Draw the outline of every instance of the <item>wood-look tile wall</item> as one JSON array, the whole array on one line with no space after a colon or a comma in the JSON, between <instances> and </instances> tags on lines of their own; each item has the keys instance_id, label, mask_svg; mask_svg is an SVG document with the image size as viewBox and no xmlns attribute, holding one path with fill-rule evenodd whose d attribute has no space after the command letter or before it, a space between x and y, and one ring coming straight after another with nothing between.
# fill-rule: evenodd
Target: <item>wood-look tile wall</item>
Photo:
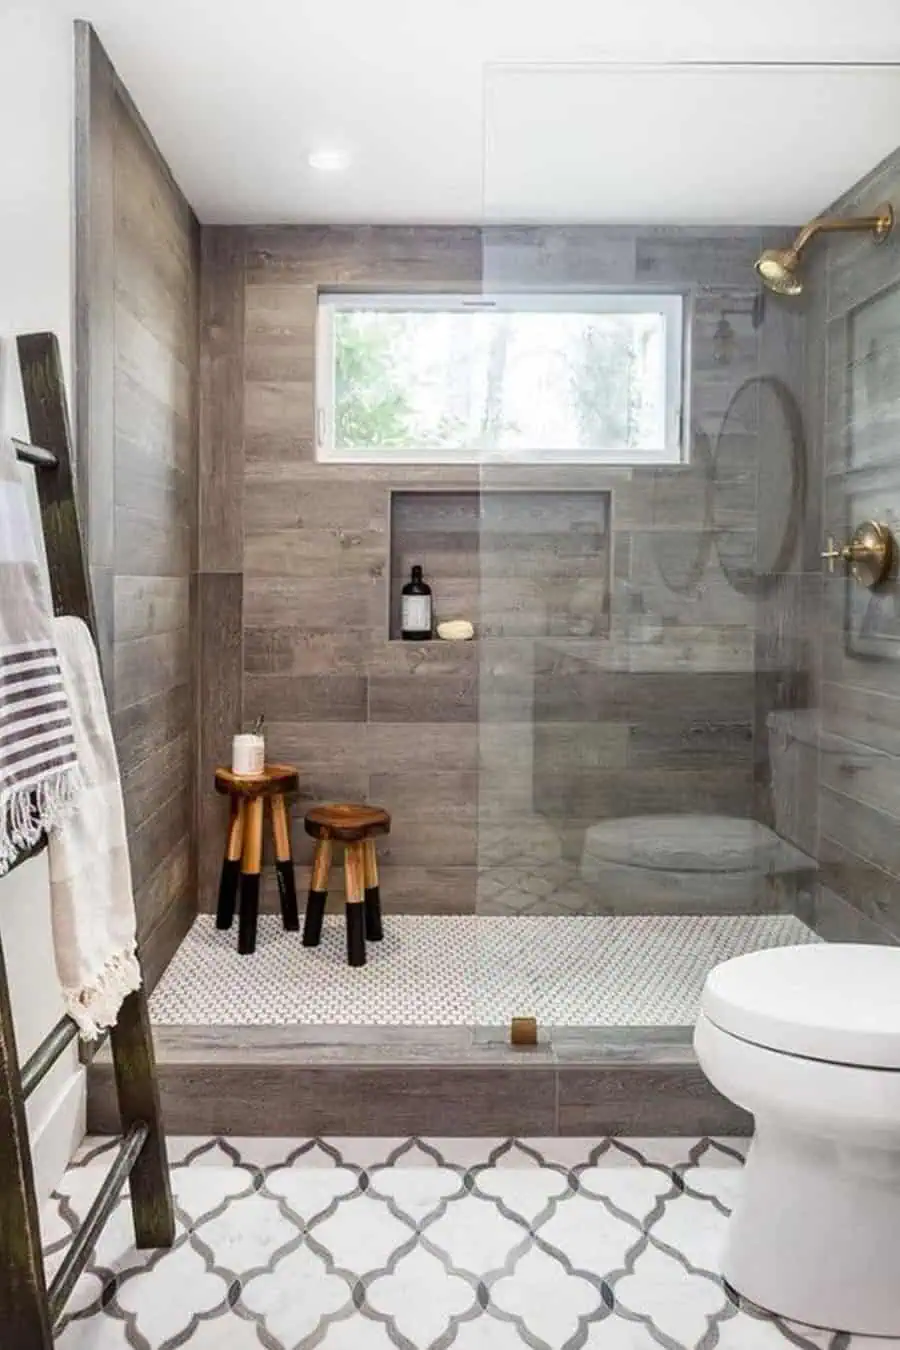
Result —
<instances>
[{"instance_id":1,"label":"wood-look tile wall","mask_svg":"<svg viewBox=\"0 0 900 1350\"><path fill-rule=\"evenodd\" d=\"M816 559L811 560L802 621L817 628L821 682L818 693L823 735L818 756L807 769L807 780L817 790L819 879L817 918L821 932L832 940L900 941L900 621L900 583L897 576L873 594L838 573L827 576ZM880 519L900 534L900 470L897 451L897 412L900 390L900 238L896 232L878 248L866 234L826 240L813 256L807 274L810 399L807 416L815 431L812 446L816 485L822 501L822 540L829 531L843 541L862 519ZM900 208L900 152L883 163L835 205L840 214L868 212L885 200Z\"/></svg>"},{"instance_id":2,"label":"wood-look tile wall","mask_svg":"<svg viewBox=\"0 0 900 1350\"><path fill-rule=\"evenodd\" d=\"M196 567L199 226L91 27L80 23L77 27L78 114L77 249L77 413L80 488L85 502L89 557L97 605L103 667L121 765L135 886L139 939L148 982L154 984L194 915L194 721L191 606L192 574Z\"/></svg>"},{"instance_id":3,"label":"wood-look tile wall","mask_svg":"<svg viewBox=\"0 0 900 1350\"><path fill-rule=\"evenodd\" d=\"M327 797L370 798L392 809L395 827L383 850L385 903L397 910L467 910L476 903L478 825L530 812L546 771L556 787L568 771L565 744L596 721L597 709L573 700L538 746L551 765L535 760L535 649L553 630L484 637L478 644L407 644L389 641L391 491L481 492L480 551L502 550L510 522L502 498L514 490L610 493L612 529L608 585L600 599L605 657L618 667L677 672L702 702L704 685L689 678L696 671L734 675L727 744L707 737L698 774L705 809L751 812L756 802L754 743L760 714L755 685L757 599L732 588L715 551L724 534L754 554L757 522L757 460L741 456L759 438L753 410L717 448L722 419L733 394L748 377L770 370L787 344L784 312L770 308L761 327L753 326L753 261L765 239L760 229L471 229L277 226L203 230L199 627L199 687L213 702L200 713L200 904L212 908L222 835L222 805L210 791L211 771L238 723L266 713L270 753L300 765L303 803ZM610 285L684 287L692 303L692 464L682 469L371 467L316 463L314 443L315 312L319 288L460 289ZM669 777L692 751L682 727L645 719L634 709L634 744L646 782L659 773L654 803L668 797ZM507 578L479 567L477 620L509 603ZM729 364L718 362L714 335L725 312L733 333ZM583 808L594 820L621 803L606 788ZM300 860L310 856L299 824L294 838ZM695 716L722 709L718 693ZM676 793L670 809L686 809L687 798ZM598 584L592 579L590 603L598 610ZM440 607L442 577L431 575Z\"/></svg>"}]
</instances>

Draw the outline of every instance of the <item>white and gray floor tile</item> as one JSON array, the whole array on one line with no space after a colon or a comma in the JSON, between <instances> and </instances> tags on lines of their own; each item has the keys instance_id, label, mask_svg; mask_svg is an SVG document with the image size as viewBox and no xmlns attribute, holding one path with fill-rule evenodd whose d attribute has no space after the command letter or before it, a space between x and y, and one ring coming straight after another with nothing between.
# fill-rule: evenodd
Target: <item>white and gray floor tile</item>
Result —
<instances>
[{"instance_id":1,"label":"white and gray floor tile","mask_svg":"<svg viewBox=\"0 0 900 1350\"><path fill-rule=\"evenodd\" d=\"M70 1301L60 1332L58 1350L324 1350L631 1350L873 1350L877 1343L793 1325L745 1305L723 1285L716 1268L728 1214L741 1183L743 1143L733 1140L602 1140L175 1139L170 1141L178 1230L172 1251L136 1253L132 1245L127 1199L122 1199ZM83 1216L110 1158L110 1142L88 1141L48 1210L45 1231L51 1268L72 1229Z\"/></svg>"}]
</instances>

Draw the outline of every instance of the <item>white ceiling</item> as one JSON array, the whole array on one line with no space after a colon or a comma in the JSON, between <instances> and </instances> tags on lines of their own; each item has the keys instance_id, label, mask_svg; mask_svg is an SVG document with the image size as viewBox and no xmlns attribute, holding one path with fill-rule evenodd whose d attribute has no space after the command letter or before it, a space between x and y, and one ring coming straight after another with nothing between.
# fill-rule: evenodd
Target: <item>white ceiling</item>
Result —
<instances>
[{"instance_id":1,"label":"white ceiling","mask_svg":"<svg viewBox=\"0 0 900 1350\"><path fill-rule=\"evenodd\" d=\"M67 20L91 19L201 219L207 222L474 222L482 219L604 221L647 220L721 223L799 221L819 210L900 141L900 70L666 70L660 62L900 63L900 0L751 0L298 0L28 0ZM341 174L316 173L306 155L318 147L346 150L352 162ZM657 68L625 72L614 67L636 63ZM23 0L0 0L1 11Z\"/></svg>"}]
</instances>

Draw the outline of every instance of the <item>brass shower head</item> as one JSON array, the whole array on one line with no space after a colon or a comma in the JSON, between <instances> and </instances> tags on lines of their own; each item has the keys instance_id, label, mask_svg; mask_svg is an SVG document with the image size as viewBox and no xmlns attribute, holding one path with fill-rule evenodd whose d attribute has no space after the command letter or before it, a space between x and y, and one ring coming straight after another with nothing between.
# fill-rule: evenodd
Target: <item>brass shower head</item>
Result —
<instances>
[{"instance_id":1,"label":"brass shower head","mask_svg":"<svg viewBox=\"0 0 900 1350\"><path fill-rule=\"evenodd\" d=\"M894 213L890 204L883 204L872 216L848 217L820 217L805 225L788 248L765 250L756 261L755 267L766 287L777 294L791 296L801 294L804 284L798 270L802 253L811 240L819 233L838 231L871 231L875 243L882 243L890 235L894 221Z\"/></svg>"}]
</instances>

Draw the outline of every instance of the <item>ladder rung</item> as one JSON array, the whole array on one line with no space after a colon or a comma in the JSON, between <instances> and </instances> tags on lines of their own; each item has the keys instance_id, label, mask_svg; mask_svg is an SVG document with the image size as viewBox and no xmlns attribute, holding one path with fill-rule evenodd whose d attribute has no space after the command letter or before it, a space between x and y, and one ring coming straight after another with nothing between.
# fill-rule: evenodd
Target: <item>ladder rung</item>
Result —
<instances>
[{"instance_id":1,"label":"ladder rung","mask_svg":"<svg viewBox=\"0 0 900 1350\"><path fill-rule=\"evenodd\" d=\"M84 1222L74 1236L71 1244L49 1288L48 1297L51 1325L57 1322L73 1289L87 1262L99 1236L115 1205L123 1185L129 1175L149 1135L149 1126L143 1122L136 1122L122 1141L116 1158L105 1178Z\"/></svg>"},{"instance_id":2,"label":"ladder rung","mask_svg":"<svg viewBox=\"0 0 900 1350\"><path fill-rule=\"evenodd\" d=\"M21 1077L23 1095L26 1100L51 1069L65 1049L77 1035L77 1024L66 1014L52 1029L23 1066Z\"/></svg>"},{"instance_id":3,"label":"ladder rung","mask_svg":"<svg viewBox=\"0 0 900 1350\"><path fill-rule=\"evenodd\" d=\"M21 462L29 464L37 468L54 469L59 467L58 456L52 451L13 438L13 444L15 448L17 459Z\"/></svg>"}]
</instances>

